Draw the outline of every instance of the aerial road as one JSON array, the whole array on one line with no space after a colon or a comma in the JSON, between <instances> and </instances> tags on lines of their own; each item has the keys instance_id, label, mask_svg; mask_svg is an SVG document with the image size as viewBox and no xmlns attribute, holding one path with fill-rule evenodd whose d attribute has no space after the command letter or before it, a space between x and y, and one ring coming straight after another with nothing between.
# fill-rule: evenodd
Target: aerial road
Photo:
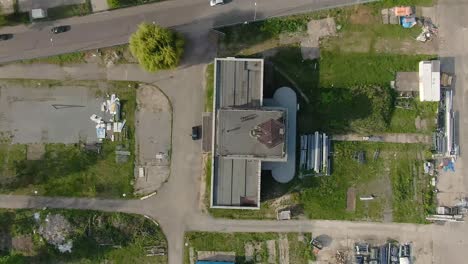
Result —
<instances>
[{"instance_id":1,"label":"aerial road","mask_svg":"<svg viewBox=\"0 0 468 264\"><path fill-rule=\"evenodd\" d=\"M166 27L172 27L180 31L201 32L217 26L249 22L270 17L287 15L322 9L368 2L373 0L237 0L229 0L223 5L210 7L209 0L171 0L158 3L139 6L104 12L81 17L74 17L60 20L34 23L27 25L21 25L10 27L4 27L0 29L0 34L14 34L10 40L0 41L0 62L5 62L38 57L42 57L83 50L87 50L127 43L130 34L134 32L138 24L144 21L159 24ZM70 30L56 35L50 30L54 27L63 25L70 26Z\"/></svg>"}]
</instances>

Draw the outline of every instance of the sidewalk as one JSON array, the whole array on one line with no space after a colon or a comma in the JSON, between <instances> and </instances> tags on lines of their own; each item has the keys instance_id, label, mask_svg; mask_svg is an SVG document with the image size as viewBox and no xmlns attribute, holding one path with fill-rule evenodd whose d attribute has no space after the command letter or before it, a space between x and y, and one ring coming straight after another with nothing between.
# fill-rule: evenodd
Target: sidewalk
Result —
<instances>
[{"instance_id":1,"label":"sidewalk","mask_svg":"<svg viewBox=\"0 0 468 264\"><path fill-rule=\"evenodd\" d=\"M148 82L153 82L161 78L161 77L165 72L161 71L157 74L145 72L138 64L120 64L107 68L100 65L91 63L61 66L54 64L42 64L35 63L31 64L8 64L0 67L0 79L15 79L60 80L68 80L72 79L77 80L124 80Z\"/></svg>"}]
</instances>

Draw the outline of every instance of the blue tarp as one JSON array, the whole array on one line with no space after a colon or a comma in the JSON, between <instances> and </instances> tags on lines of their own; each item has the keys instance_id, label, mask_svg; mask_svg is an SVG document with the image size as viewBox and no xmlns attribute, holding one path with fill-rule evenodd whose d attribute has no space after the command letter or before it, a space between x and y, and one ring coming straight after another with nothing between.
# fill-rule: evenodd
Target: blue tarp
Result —
<instances>
[{"instance_id":1,"label":"blue tarp","mask_svg":"<svg viewBox=\"0 0 468 264\"><path fill-rule=\"evenodd\" d=\"M414 26L415 24L416 26L416 21L415 17L401 17L400 20L400 22L403 28L410 28Z\"/></svg>"}]
</instances>

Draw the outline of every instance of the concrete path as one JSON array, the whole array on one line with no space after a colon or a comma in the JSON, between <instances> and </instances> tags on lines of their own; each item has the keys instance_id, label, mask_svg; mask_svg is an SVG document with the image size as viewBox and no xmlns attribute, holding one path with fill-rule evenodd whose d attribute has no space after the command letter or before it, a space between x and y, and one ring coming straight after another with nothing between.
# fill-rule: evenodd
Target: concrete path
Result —
<instances>
[{"instance_id":1,"label":"concrete path","mask_svg":"<svg viewBox=\"0 0 468 264\"><path fill-rule=\"evenodd\" d=\"M445 72L454 73L455 77L455 81L453 87L453 107L455 120L454 139L459 142L460 154L455 164L455 172L442 172L438 177L438 182L437 187L440 191L437 195L438 202L443 205L453 206L461 199L468 197L468 178L466 174L468 166L468 87L468 50L465 43L468 39L468 20L465 15L468 11L468 2L464 1L448 0L437 0L438 4L435 11L439 28L439 56L441 60L441 70ZM447 244L434 247L434 253L437 254L434 259L434 263L462 263L466 262L463 254L448 254L448 250L460 252L464 251L468 248L464 238L460 239L458 244L459 237L466 231L460 229L460 234L454 234L457 236L452 238L447 236L437 239L445 239Z\"/></svg>"},{"instance_id":2,"label":"concrete path","mask_svg":"<svg viewBox=\"0 0 468 264\"><path fill-rule=\"evenodd\" d=\"M400 133L394 133L392 134L382 134L372 135L373 139L366 139L364 135L354 134L336 135L332 135L332 140L339 141L363 141L376 142L399 143L423 143L428 144L432 143L432 137L430 136L420 134Z\"/></svg>"}]
</instances>

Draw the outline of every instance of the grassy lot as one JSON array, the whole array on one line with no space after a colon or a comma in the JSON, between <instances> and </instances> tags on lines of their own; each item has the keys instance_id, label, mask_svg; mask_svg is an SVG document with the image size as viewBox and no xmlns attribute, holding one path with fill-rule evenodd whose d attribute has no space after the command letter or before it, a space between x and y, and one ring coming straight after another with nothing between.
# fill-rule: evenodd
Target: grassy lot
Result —
<instances>
[{"instance_id":1,"label":"grassy lot","mask_svg":"<svg viewBox=\"0 0 468 264\"><path fill-rule=\"evenodd\" d=\"M80 52L76 52L63 54L52 56L40 58L36 58L27 60L22 60L21 63L29 64L34 63L56 64L60 65L84 63L85 61L85 52L78 51Z\"/></svg>"},{"instance_id":2,"label":"grassy lot","mask_svg":"<svg viewBox=\"0 0 468 264\"><path fill-rule=\"evenodd\" d=\"M81 51L57 55L46 57L30 59L19 61L21 63L30 64L35 63L54 64L61 65L87 63L87 62L98 63L107 66L110 61L113 64L126 64L137 63L137 62L130 52L128 44L123 44L99 49L99 53L94 50L88 51Z\"/></svg>"},{"instance_id":3,"label":"grassy lot","mask_svg":"<svg viewBox=\"0 0 468 264\"><path fill-rule=\"evenodd\" d=\"M146 247L161 247L167 249L167 243L164 235L157 225L151 221L141 216L119 213L108 213L93 211L63 210L0 210L0 230L1 238L18 242L8 246L0 257L0 263L109 263L156 263L160 264L167 263L167 256L146 257ZM51 235L63 235L67 241L72 240L71 253L61 253L40 230L48 225L45 219L49 215L61 215L69 224L68 232L63 232L61 227L47 233ZM33 218L35 213L40 214L38 219ZM55 222L55 226L66 226Z\"/></svg>"},{"instance_id":4,"label":"grassy lot","mask_svg":"<svg viewBox=\"0 0 468 264\"><path fill-rule=\"evenodd\" d=\"M0 161L4 161L0 164L0 191L4 193L12 193L31 194L35 190L41 195L56 196L121 197L125 193L127 197L133 197L133 188L132 183L134 172L134 158L135 154L134 139L134 114L136 107L136 84L129 82L112 82L104 84L107 88L95 91L98 97L106 94L117 93L121 100L122 118L127 120L126 126L127 130L126 137L122 137L122 141L115 141L105 140L102 145L102 150L99 154L85 150L83 144L46 144L44 157L40 160L26 160L27 145L9 144L5 141L0 146ZM122 163L116 163L115 153L116 147L122 147L132 152L129 161ZM76 82L82 85L88 85L94 89L98 85L94 82Z\"/></svg>"},{"instance_id":5,"label":"grassy lot","mask_svg":"<svg viewBox=\"0 0 468 264\"><path fill-rule=\"evenodd\" d=\"M189 258L189 248L193 248L195 252L200 251L222 251L235 252L236 256L236 263L252 263L250 262L246 262L245 255L245 246L248 242L257 246L258 250L255 251L254 258L258 255L262 258L262 263L266 263L268 256L266 241L269 240L276 240L276 252L277 262L279 257L278 242L280 235L275 233L219 233L197 232L190 232L185 234L185 241L189 244L185 251L185 264L190 263ZM310 238L310 234L300 235L303 236L303 241L298 241L299 234L295 233L283 234L288 238L289 244L289 249L290 263L306 263L310 260L315 260L308 244Z\"/></svg>"},{"instance_id":6,"label":"grassy lot","mask_svg":"<svg viewBox=\"0 0 468 264\"><path fill-rule=\"evenodd\" d=\"M295 87L301 90L310 100L309 104L302 104L299 114L299 132L309 132L317 130L339 133L354 132L370 133L383 132L417 132L414 124L415 117L428 118L432 121L435 116L435 104L414 102L414 109L410 110L402 109L394 109L393 104L395 96L389 87L396 71L412 71L417 69L418 61L429 57L422 55L407 56L391 54L372 55L370 54L322 52L322 59L314 61L303 61L298 47L282 48L274 57L270 58L274 65L290 78L294 80ZM275 77L276 87L292 84L287 80ZM308 122L313 115L314 122ZM428 131L434 126L429 126ZM353 71L348 69L360 69Z\"/></svg>"},{"instance_id":7,"label":"grassy lot","mask_svg":"<svg viewBox=\"0 0 468 264\"><path fill-rule=\"evenodd\" d=\"M87 15L92 13L92 10L91 3L89 0L82 4L65 5L46 9L48 10L47 11L47 19L50 20L55 20L76 16L82 16Z\"/></svg>"},{"instance_id":8,"label":"grassy lot","mask_svg":"<svg viewBox=\"0 0 468 264\"><path fill-rule=\"evenodd\" d=\"M120 8L133 6L159 2L164 0L107 0L108 5L110 9L115 9Z\"/></svg>"},{"instance_id":9,"label":"grassy lot","mask_svg":"<svg viewBox=\"0 0 468 264\"><path fill-rule=\"evenodd\" d=\"M363 220L384 221L383 211L393 211L393 221L423 223L425 214L434 209L434 203L432 189L428 187L429 177L422 174L422 162L424 158L429 158L429 146L414 144L402 144L355 142L335 142L333 146L333 153L332 177L307 177L301 180L297 178L287 184L278 184L262 175L262 202L260 210L242 210L210 209L209 212L215 217L222 217L236 219L274 219L277 208L289 207L300 214L305 214L308 218L318 219ZM356 212L346 212L347 189L353 186L356 190ZM356 161L354 156L357 151L365 151L366 161L363 165ZM358 196L365 196L374 194L376 199L372 201L359 201ZM206 188L209 194L209 181ZM283 202L278 203L279 196ZM374 158L378 150L378 157Z\"/></svg>"},{"instance_id":10,"label":"grassy lot","mask_svg":"<svg viewBox=\"0 0 468 264\"><path fill-rule=\"evenodd\" d=\"M214 85L214 65L215 64L211 63L206 67L205 79L206 83L205 92L205 112L213 112L213 105Z\"/></svg>"},{"instance_id":11,"label":"grassy lot","mask_svg":"<svg viewBox=\"0 0 468 264\"><path fill-rule=\"evenodd\" d=\"M383 220L382 210L386 207L393 210L393 220L400 222L424 222L424 208L431 208L433 205L432 201L425 200L426 195L432 195L432 190L426 188L430 178L422 175L422 160L428 151L428 146L413 144L394 144L355 142L334 142L333 173L331 177L308 178L305 183L306 188L301 191L300 200L304 205L304 209L309 218L326 219L370 219L379 221ZM367 202L357 200L356 213L346 212L346 191L352 186L357 189L356 196L373 194L378 198L373 201ZM352 157L356 151L364 151L366 156L366 164L360 164ZM376 150L380 151L379 157L374 160Z\"/></svg>"}]
</instances>

